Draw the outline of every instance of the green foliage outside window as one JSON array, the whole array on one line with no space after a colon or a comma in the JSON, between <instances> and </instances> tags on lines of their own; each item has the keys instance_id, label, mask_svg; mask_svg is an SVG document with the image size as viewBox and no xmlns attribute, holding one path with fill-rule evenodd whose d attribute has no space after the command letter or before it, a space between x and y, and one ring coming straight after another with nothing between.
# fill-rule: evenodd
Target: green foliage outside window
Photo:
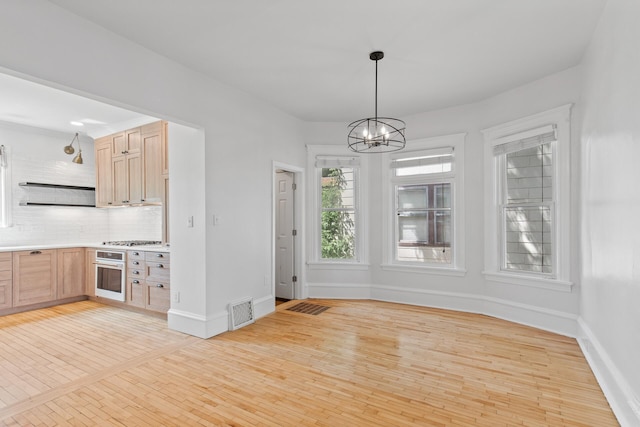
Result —
<instances>
[{"instance_id":1,"label":"green foliage outside window","mask_svg":"<svg viewBox=\"0 0 640 427\"><path fill-rule=\"evenodd\" d=\"M342 168L323 168L321 181L322 195L321 230L321 247L323 259L353 259L355 255L355 225L354 221L355 211L353 206L344 206L343 195L349 184L346 178Z\"/></svg>"}]
</instances>

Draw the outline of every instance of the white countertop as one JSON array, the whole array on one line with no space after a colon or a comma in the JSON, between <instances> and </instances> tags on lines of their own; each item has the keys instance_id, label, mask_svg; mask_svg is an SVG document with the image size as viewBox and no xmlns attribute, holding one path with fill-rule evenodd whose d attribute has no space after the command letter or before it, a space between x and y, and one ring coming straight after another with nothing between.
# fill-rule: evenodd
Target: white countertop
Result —
<instances>
[{"instance_id":1,"label":"white countertop","mask_svg":"<svg viewBox=\"0 0 640 427\"><path fill-rule=\"evenodd\" d=\"M56 249L82 247L124 251L134 250L160 252L170 252L170 247L163 245L151 245L129 246L104 245L101 243L72 243L70 244L30 244L11 246L0 246L0 252L9 252L18 251L37 250Z\"/></svg>"}]
</instances>

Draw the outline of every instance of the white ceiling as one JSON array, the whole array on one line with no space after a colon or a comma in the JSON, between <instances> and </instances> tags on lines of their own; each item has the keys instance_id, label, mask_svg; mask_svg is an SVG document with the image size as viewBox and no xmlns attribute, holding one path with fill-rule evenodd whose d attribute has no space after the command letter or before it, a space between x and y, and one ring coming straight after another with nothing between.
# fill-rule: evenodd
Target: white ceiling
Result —
<instances>
[{"instance_id":1,"label":"white ceiling","mask_svg":"<svg viewBox=\"0 0 640 427\"><path fill-rule=\"evenodd\" d=\"M49 0L55 4L165 56L257 97L303 120L347 122L374 114L374 63L367 57L372 50L383 50L386 56L379 64L379 114L401 118L407 115L477 101L579 64L606 0L218 0ZM107 122L122 120L116 108L104 116L90 109L91 102L78 101L78 108L70 112L66 121L88 119ZM12 113L18 119L28 110L15 109ZM0 104L0 120L6 120L7 113Z\"/></svg>"}]
</instances>

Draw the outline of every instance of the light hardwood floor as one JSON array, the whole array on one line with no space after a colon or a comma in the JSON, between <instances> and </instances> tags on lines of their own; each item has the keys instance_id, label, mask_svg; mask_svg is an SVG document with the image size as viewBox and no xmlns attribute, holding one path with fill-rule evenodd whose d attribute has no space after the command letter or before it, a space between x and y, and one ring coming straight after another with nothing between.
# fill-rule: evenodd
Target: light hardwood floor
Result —
<instances>
[{"instance_id":1,"label":"light hardwood floor","mask_svg":"<svg viewBox=\"0 0 640 427\"><path fill-rule=\"evenodd\" d=\"M485 316L372 301L309 300L331 308L316 316L288 311L294 301L277 306L277 312L240 329L205 341L168 330L160 319L87 301L0 318L0 424L10 426L102 425L107 426L303 426L600 426L618 425L575 340Z\"/></svg>"}]
</instances>

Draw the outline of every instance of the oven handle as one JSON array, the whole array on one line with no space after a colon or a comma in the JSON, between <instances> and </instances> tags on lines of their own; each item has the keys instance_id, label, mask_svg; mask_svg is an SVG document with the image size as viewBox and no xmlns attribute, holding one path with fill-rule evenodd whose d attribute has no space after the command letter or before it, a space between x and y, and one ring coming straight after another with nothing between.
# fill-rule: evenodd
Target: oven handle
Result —
<instances>
[{"instance_id":1,"label":"oven handle","mask_svg":"<svg viewBox=\"0 0 640 427\"><path fill-rule=\"evenodd\" d=\"M118 267L122 269L124 268L124 263L113 263L101 261L96 261L95 264L97 266L114 267Z\"/></svg>"}]
</instances>

